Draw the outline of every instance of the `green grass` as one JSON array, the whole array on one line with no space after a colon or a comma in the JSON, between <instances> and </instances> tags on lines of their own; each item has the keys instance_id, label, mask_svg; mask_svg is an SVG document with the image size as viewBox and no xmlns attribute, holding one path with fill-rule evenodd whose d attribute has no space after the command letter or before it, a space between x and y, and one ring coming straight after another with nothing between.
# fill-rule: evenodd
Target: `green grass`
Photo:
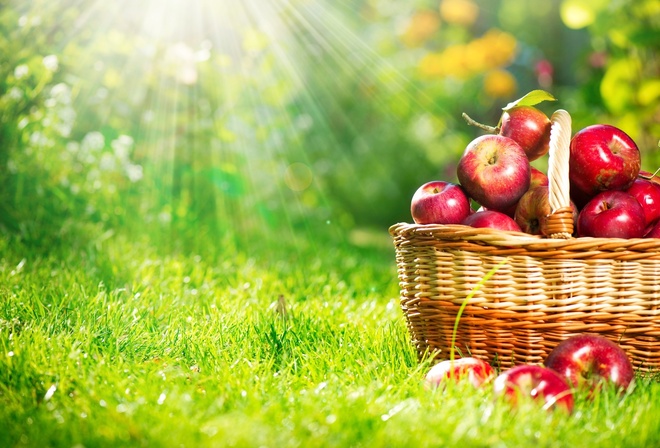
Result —
<instances>
[{"instance_id":1,"label":"green grass","mask_svg":"<svg viewBox=\"0 0 660 448\"><path fill-rule=\"evenodd\" d=\"M660 446L660 382L639 377L634 390L623 396L605 393L590 402L580 397L571 416L528 407L515 410L494 401L489 389L477 390L461 385L442 390L427 390L421 381L429 365L417 363L396 298L398 293L393 254L388 248L371 249L337 246L318 252L309 248L269 249L249 255L233 251L208 258L192 255L160 255L146 244L113 237L91 247L57 248L56 253L37 256L18 244L0 239L0 370L0 446L176 446L299 447L324 446L485 446L491 447Z\"/></svg>"}]
</instances>

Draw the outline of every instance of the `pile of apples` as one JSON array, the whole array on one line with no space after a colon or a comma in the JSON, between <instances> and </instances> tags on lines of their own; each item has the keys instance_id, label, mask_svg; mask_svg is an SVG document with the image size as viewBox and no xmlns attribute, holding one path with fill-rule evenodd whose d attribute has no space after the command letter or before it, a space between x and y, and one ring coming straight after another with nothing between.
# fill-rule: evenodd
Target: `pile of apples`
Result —
<instances>
[{"instance_id":1,"label":"pile of apples","mask_svg":"<svg viewBox=\"0 0 660 448\"><path fill-rule=\"evenodd\" d=\"M458 183L436 180L421 185L413 195L411 203L411 215L416 224L459 224L550 236L546 220L551 213L547 175L529 163L549 153L551 121L546 114L534 106L543 101L556 99L550 94L537 89L505 107L497 127L484 126L464 115L468 123L480 126L491 133L476 138L467 145L457 165ZM583 237L622 238L660 237L660 179L651 173L641 170L641 155L636 143L622 129L606 124L594 124L580 130L570 139L569 174L571 206L573 210L574 236Z\"/></svg>"},{"instance_id":2,"label":"pile of apples","mask_svg":"<svg viewBox=\"0 0 660 448\"><path fill-rule=\"evenodd\" d=\"M602 336L591 334L584 334L571 337L559 343L549 354L542 365L530 364L517 365L496 375L495 369L485 361L474 357L466 357L453 360L445 360L434 365L427 373L425 379L426 384L433 388L446 386L448 382L469 381L476 389L492 384L493 395L516 406L525 401L539 403L547 410L561 409L569 413L573 411L575 394L584 393L586 397L593 398L594 394L612 387L621 392L628 390L634 379L634 369L624 350L617 344Z\"/></svg>"}]
</instances>

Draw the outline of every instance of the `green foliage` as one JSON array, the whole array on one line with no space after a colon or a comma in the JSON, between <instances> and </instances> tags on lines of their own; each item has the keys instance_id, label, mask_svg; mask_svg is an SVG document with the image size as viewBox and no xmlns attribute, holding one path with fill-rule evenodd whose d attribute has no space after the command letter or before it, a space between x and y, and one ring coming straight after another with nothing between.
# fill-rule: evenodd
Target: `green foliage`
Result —
<instances>
[{"instance_id":1,"label":"green foliage","mask_svg":"<svg viewBox=\"0 0 660 448\"><path fill-rule=\"evenodd\" d=\"M655 1L641 0L629 4L625 2L612 2L596 9L594 22L589 27L593 51L585 62L585 76L592 78L584 81L588 85L594 82L598 88L597 92L585 89L591 106L597 106L600 112L599 118L622 128L633 137L643 153L649 170L654 171L660 163L660 154L657 148L658 136L660 132L658 117L660 110L660 62L657 57L658 40L660 36L660 8Z\"/></svg>"}]
</instances>

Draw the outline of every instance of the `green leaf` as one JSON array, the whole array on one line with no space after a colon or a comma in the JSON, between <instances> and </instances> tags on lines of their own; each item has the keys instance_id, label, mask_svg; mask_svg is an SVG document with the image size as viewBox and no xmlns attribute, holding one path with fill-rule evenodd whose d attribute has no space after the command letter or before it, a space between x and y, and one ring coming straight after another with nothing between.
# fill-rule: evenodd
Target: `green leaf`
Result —
<instances>
[{"instance_id":1,"label":"green leaf","mask_svg":"<svg viewBox=\"0 0 660 448\"><path fill-rule=\"evenodd\" d=\"M548 92L543 90L538 89L531 91L522 97L506 105L502 110L506 111L518 106L533 106L540 103L544 101L558 101L553 95Z\"/></svg>"}]
</instances>

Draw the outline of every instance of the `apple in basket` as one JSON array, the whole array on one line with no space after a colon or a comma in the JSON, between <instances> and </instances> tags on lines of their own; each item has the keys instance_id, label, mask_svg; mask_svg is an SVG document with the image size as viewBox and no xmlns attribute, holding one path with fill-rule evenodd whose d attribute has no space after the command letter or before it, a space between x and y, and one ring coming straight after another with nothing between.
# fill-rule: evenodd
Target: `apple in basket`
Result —
<instances>
[{"instance_id":1,"label":"apple in basket","mask_svg":"<svg viewBox=\"0 0 660 448\"><path fill-rule=\"evenodd\" d=\"M519 406L525 401L541 402L544 409L562 409L570 413L573 409L574 403L572 390L566 381L556 371L537 365L526 364L516 366L502 373L493 381L495 396L501 398L515 406Z\"/></svg>"},{"instance_id":2,"label":"apple in basket","mask_svg":"<svg viewBox=\"0 0 660 448\"><path fill-rule=\"evenodd\" d=\"M642 206L634 196L622 191L603 191L590 200L579 213L577 224L577 232L579 237L624 238L639 238L643 236L646 230L645 213Z\"/></svg>"},{"instance_id":3,"label":"apple in basket","mask_svg":"<svg viewBox=\"0 0 660 448\"><path fill-rule=\"evenodd\" d=\"M623 131L613 126L604 124L596 124L584 128L576 133L571 140L570 144L569 167L569 177L571 190L575 190L574 200L585 201L602 191L609 190L626 190L638 175L641 164L641 158L639 150L634 141ZM578 202L578 208L585 204Z\"/></svg>"},{"instance_id":4,"label":"apple in basket","mask_svg":"<svg viewBox=\"0 0 660 448\"><path fill-rule=\"evenodd\" d=\"M461 224L477 228L489 228L507 231L514 231L521 232L521 229L514 219L504 213L492 210L479 210L467 217Z\"/></svg>"},{"instance_id":5,"label":"apple in basket","mask_svg":"<svg viewBox=\"0 0 660 448\"><path fill-rule=\"evenodd\" d=\"M425 378L426 384L432 387L437 387L443 385L448 381L452 381L457 382L463 380L467 380L475 387L479 387L483 384L486 383L495 377L495 372L492 366L486 362L480 359L472 357L463 357L458 359L442 361L436 364L430 369Z\"/></svg>"},{"instance_id":6,"label":"apple in basket","mask_svg":"<svg viewBox=\"0 0 660 448\"><path fill-rule=\"evenodd\" d=\"M547 175L538 169L532 166L531 169L530 184L528 190L528 192L538 186L546 186L550 183ZM517 208L520 201L502 211L503 212L512 218L515 218L515 212Z\"/></svg>"},{"instance_id":7,"label":"apple in basket","mask_svg":"<svg viewBox=\"0 0 660 448\"><path fill-rule=\"evenodd\" d=\"M531 177L531 168L529 160L520 145L510 138L499 135L483 135L476 138L469 143L459 161L457 168L457 178L469 196L487 209L505 212L510 207L516 204L519 199L529 188Z\"/></svg>"},{"instance_id":8,"label":"apple in basket","mask_svg":"<svg viewBox=\"0 0 660 448\"><path fill-rule=\"evenodd\" d=\"M524 232L536 235L544 235L548 236L550 232L548 231L547 226L548 217L551 213L551 208L549 200L549 187L546 185L541 185L526 192L520 200L516 209L514 217L516 222ZM578 209L572 201L571 206L573 209L573 221L575 226L578 216Z\"/></svg>"},{"instance_id":9,"label":"apple in basket","mask_svg":"<svg viewBox=\"0 0 660 448\"><path fill-rule=\"evenodd\" d=\"M413 195L411 202L411 215L416 224L460 224L471 212L471 208L469 199L462 187L454 183L437 180L428 182L420 186Z\"/></svg>"},{"instance_id":10,"label":"apple in basket","mask_svg":"<svg viewBox=\"0 0 660 448\"><path fill-rule=\"evenodd\" d=\"M535 160L549 152L549 147L551 123L545 113L532 106L518 106L507 110L501 115L500 135L511 138L517 142L522 148L530 161Z\"/></svg>"},{"instance_id":11,"label":"apple in basket","mask_svg":"<svg viewBox=\"0 0 660 448\"><path fill-rule=\"evenodd\" d=\"M660 185L647 179L636 178L633 183L626 191L638 200L644 209L646 226L649 227L656 223L660 218Z\"/></svg>"},{"instance_id":12,"label":"apple in basket","mask_svg":"<svg viewBox=\"0 0 660 448\"><path fill-rule=\"evenodd\" d=\"M660 221L653 226L651 228L645 235L646 238L660 238Z\"/></svg>"},{"instance_id":13,"label":"apple in basket","mask_svg":"<svg viewBox=\"0 0 660 448\"><path fill-rule=\"evenodd\" d=\"M545 173L534 167L531 167L531 175L529 189L532 189L538 186L546 186L550 183L548 177Z\"/></svg>"},{"instance_id":14,"label":"apple in basket","mask_svg":"<svg viewBox=\"0 0 660 448\"><path fill-rule=\"evenodd\" d=\"M581 334L567 339L561 342L550 352L544 363L546 367L557 372L576 388L589 388L593 390L605 384L613 385L617 388L624 390L628 388L634 377L634 370L632 364L624 350L616 343L602 336L591 334Z\"/></svg>"}]
</instances>

